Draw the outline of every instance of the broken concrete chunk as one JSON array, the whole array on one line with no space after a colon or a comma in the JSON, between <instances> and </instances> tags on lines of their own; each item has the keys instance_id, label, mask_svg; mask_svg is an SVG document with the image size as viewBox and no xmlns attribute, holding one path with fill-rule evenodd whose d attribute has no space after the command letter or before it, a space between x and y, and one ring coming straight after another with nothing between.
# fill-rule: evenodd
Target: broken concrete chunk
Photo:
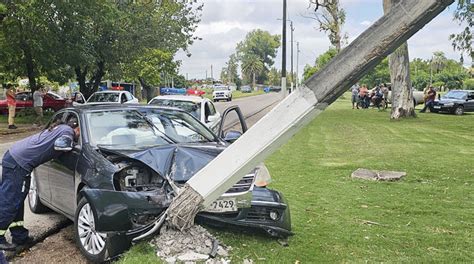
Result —
<instances>
[{"instance_id":1,"label":"broken concrete chunk","mask_svg":"<svg viewBox=\"0 0 474 264\"><path fill-rule=\"evenodd\" d=\"M359 168L351 174L351 178L355 178L367 180L384 181L395 181L399 180L405 176L406 176L406 172L388 171L378 171Z\"/></svg>"},{"instance_id":2,"label":"broken concrete chunk","mask_svg":"<svg viewBox=\"0 0 474 264\"><path fill-rule=\"evenodd\" d=\"M208 259L209 257L208 255L200 254L201 253L191 252L191 251L177 257L178 260L183 261L203 261Z\"/></svg>"}]
</instances>

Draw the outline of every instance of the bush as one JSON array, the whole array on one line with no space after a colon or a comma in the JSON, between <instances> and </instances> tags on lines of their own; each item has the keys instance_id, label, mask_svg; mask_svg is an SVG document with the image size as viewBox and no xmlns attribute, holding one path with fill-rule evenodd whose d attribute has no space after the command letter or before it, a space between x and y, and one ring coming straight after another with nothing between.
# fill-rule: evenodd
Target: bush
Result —
<instances>
[{"instance_id":1,"label":"bush","mask_svg":"<svg viewBox=\"0 0 474 264\"><path fill-rule=\"evenodd\" d=\"M464 80L463 85L464 89L470 90L474 90L474 78L470 78L472 79L468 79Z\"/></svg>"}]
</instances>

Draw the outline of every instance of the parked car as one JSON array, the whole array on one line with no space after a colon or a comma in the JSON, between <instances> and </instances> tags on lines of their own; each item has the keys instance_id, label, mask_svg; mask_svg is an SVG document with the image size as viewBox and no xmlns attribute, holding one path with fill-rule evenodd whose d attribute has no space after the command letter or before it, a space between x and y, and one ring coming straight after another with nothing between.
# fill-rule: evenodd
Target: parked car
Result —
<instances>
[{"instance_id":1,"label":"parked car","mask_svg":"<svg viewBox=\"0 0 474 264\"><path fill-rule=\"evenodd\" d=\"M199 120L208 127L215 132L217 132L221 115L216 109L213 103L209 99L201 97L195 96L173 95L161 95L153 98L148 104L153 105L168 107L175 107L183 110L188 113L189 113Z\"/></svg>"},{"instance_id":2,"label":"parked car","mask_svg":"<svg viewBox=\"0 0 474 264\"><path fill-rule=\"evenodd\" d=\"M121 91L108 90L104 91L99 91L92 94L87 101L87 104L134 104L139 103L138 99L133 96L130 92L126 91Z\"/></svg>"},{"instance_id":3,"label":"parked car","mask_svg":"<svg viewBox=\"0 0 474 264\"><path fill-rule=\"evenodd\" d=\"M424 95L423 91L419 91L415 90L413 92L413 101L415 106L419 105L424 103ZM388 95L387 102L391 104L392 96L392 91L389 91Z\"/></svg>"},{"instance_id":4,"label":"parked car","mask_svg":"<svg viewBox=\"0 0 474 264\"><path fill-rule=\"evenodd\" d=\"M462 115L466 112L474 112L474 90L451 90L443 96L441 98L439 101L435 101L433 108L433 112L445 112L452 113L458 115Z\"/></svg>"},{"instance_id":5,"label":"parked car","mask_svg":"<svg viewBox=\"0 0 474 264\"><path fill-rule=\"evenodd\" d=\"M67 107L71 105L66 99L52 92L47 92L43 98L43 108L44 112L55 112L63 108ZM16 94L16 111L18 112L24 110L33 109L33 97L31 92L20 92ZM0 113L4 114L8 114L8 109L7 100L0 100Z\"/></svg>"},{"instance_id":6,"label":"parked car","mask_svg":"<svg viewBox=\"0 0 474 264\"><path fill-rule=\"evenodd\" d=\"M213 101L215 102L219 100L233 101L232 100L232 92L230 88L226 86L216 86L214 87L213 96Z\"/></svg>"},{"instance_id":7,"label":"parked car","mask_svg":"<svg viewBox=\"0 0 474 264\"><path fill-rule=\"evenodd\" d=\"M251 87L246 85L247 86L242 86L241 89L240 89L242 93L250 93L252 92L252 88Z\"/></svg>"},{"instance_id":8,"label":"parked car","mask_svg":"<svg viewBox=\"0 0 474 264\"><path fill-rule=\"evenodd\" d=\"M230 131L224 135L223 129L219 129L219 137L191 115L177 108L166 108L149 105L109 105L91 106L86 104L78 107L64 109L55 114L53 118L59 118L66 122L77 121L81 132L80 138L72 145L66 145L61 141L55 143L56 150L66 151L57 158L34 169L31 175L31 184L28 201L31 212L40 213L49 208L65 216L74 221L74 230L77 244L81 252L89 261L100 262L121 253L130 247L132 240L137 241L151 235L154 226L164 219L164 213L179 190L190 178L213 159L242 133ZM268 177L268 170L263 167L254 168L216 201L198 214L196 220L206 224L225 225L261 230L273 236L285 237L292 234L289 207L281 193L266 187L258 187L254 185L255 179ZM223 121L232 110L238 113L243 133L247 128L239 108L235 106L223 112Z\"/></svg>"}]
</instances>

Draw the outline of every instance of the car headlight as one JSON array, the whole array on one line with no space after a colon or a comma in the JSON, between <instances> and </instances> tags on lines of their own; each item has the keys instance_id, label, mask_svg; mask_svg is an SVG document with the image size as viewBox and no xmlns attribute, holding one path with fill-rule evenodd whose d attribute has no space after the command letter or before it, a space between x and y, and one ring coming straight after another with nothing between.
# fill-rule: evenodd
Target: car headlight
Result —
<instances>
[{"instance_id":1,"label":"car headlight","mask_svg":"<svg viewBox=\"0 0 474 264\"><path fill-rule=\"evenodd\" d=\"M271 177L269 172L266 166L262 163L261 164L257 166L255 183L255 186L260 187L264 187L268 185L271 181Z\"/></svg>"}]
</instances>

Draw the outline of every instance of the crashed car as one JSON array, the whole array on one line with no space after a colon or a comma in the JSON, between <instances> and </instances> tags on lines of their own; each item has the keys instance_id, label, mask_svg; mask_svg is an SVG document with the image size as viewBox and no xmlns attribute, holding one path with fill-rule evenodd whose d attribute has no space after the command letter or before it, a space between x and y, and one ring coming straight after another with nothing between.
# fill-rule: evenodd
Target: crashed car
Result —
<instances>
[{"instance_id":1,"label":"crashed car","mask_svg":"<svg viewBox=\"0 0 474 264\"><path fill-rule=\"evenodd\" d=\"M152 235L158 222L163 220L164 213L179 189L196 173L242 134L232 130L224 135L224 127L219 128L219 137L188 113L178 109L139 105L121 106L108 105L92 106L84 105L60 110L53 118L60 118L66 123L79 125L81 134L74 144L67 145L67 140L57 140L54 148L65 152L59 157L36 168L31 174L31 187L28 197L31 212L40 213L49 208L64 215L73 221L77 245L82 253L89 261L100 262L117 255L128 249L132 242ZM252 170L217 200L198 214L196 221L219 226L228 225L261 230L273 236L285 237L291 234L290 209L281 193L265 187L261 182L269 178L267 169L262 165ZM235 106L223 112L223 119L232 111L238 112L244 133L247 128L239 109Z\"/></svg>"}]
</instances>

